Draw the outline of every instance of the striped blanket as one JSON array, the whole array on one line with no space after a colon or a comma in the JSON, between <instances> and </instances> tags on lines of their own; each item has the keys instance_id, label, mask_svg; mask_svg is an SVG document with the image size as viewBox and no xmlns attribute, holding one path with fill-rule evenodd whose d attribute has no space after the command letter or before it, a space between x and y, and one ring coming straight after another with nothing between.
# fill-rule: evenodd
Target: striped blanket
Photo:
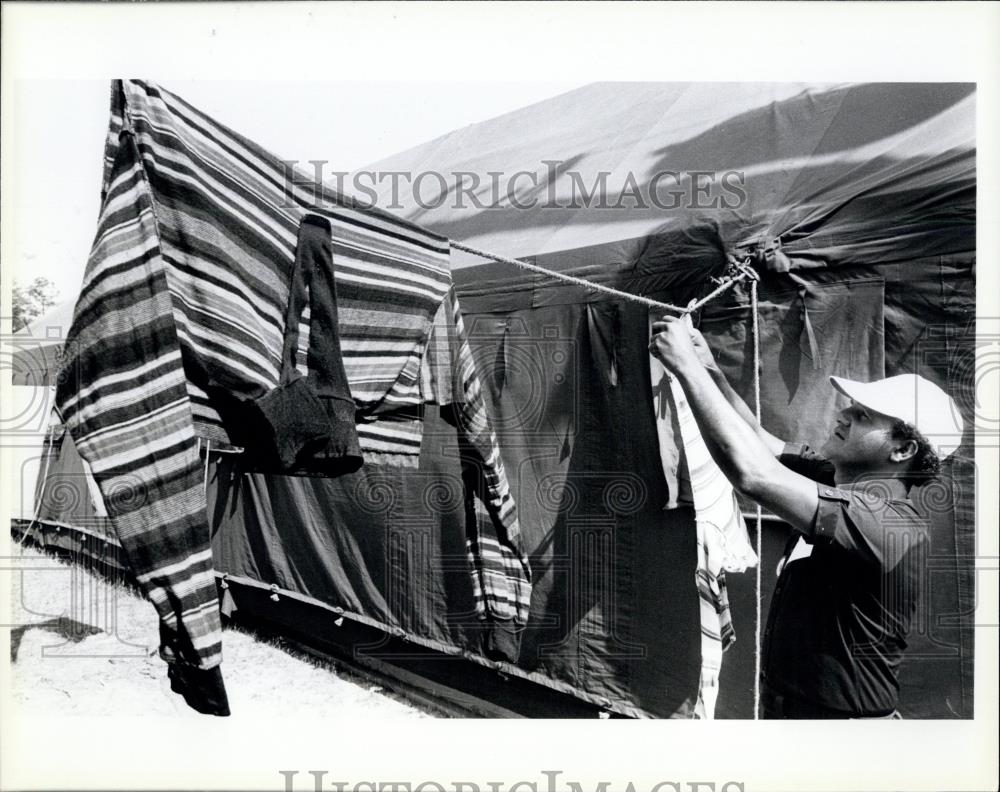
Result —
<instances>
[{"instance_id":1,"label":"striped blanket","mask_svg":"<svg viewBox=\"0 0 1000 792\"><path fill-rule=\"evenodd\" d=\"M468 531L470 566L480 617L507 635L527 622L530 572L521 547L517 517L451 285L448 241L379 211L354 209L328 187L293 176L282 161L153 84L137 81L114 81L99 224L69 336L57 394L58 409L100 487L130 565L160 614L163 658L208 670L221 662L220 623L205 506L200 439L225 447L231 440L216 394L254 400L276 386L280 372L284 315L299 223L307 212L331 221L341 344L350 389L358 410L358 434L366 464L417 465L421 440L420 407L426 403L452 405L461 449L483 480L476 523ZM309 311L302 318L299 362L307 360Z\"/></svg>"}]
</instances>

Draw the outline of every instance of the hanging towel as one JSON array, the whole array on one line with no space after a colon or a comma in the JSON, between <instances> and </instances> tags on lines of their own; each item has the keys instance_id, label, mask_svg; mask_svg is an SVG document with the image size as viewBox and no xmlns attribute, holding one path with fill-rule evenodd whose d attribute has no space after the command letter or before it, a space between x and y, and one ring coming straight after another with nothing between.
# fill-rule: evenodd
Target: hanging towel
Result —
<instances>
[{"instance_id":1,"label":"hanging towel","mask_svg":"<svg viewBox=\"0 0 1000 792\"><path fill-rule=\"evenodd\" d=\"M658 432L661 440L661 457L665 452L662 442L665 435L678 444L680 453L677 476L679 491L687 496L694 507L697 539L696 584L699 594L702 658L699 696L706 718L713 719L723 653L735 639L726 588L725 572L742 572L757 562L734 491L710 455L680 383L651 354L650 368L654 391L661 401L669 397L669 404L656 404ZM674 428L669 433L659 427L669 420ZM678 453L677 447L665 450L670 457ZM650 325L659 317L650 315Z\"/></svg>"}]
</instances>

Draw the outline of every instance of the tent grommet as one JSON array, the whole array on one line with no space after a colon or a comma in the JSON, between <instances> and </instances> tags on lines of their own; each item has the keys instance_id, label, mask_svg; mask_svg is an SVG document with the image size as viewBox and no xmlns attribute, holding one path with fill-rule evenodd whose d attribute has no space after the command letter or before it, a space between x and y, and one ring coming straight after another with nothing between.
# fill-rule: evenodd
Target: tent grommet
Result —
<instances>
[{"instance_id":1,"label":"tent grommet","mask_svg":"<svg viewBox=\"0 0 1000 792\"><path fill-rule=\"evenodd\" d=\"M270 595L270 599L275 602L280 601L280 597L278 593L278 588L277 584L271 584L270 587L271 594Z\"/></svg>"}]
</instances>

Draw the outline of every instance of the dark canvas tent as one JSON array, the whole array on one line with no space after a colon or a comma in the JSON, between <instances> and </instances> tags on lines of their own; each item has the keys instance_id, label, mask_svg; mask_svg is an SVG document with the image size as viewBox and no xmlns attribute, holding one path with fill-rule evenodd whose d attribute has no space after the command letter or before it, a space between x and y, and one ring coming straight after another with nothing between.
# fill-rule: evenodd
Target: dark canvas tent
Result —
<instances>
[{"instance_id":1,"label":"dark canvas tent","mask_svg":"<svg viewBox=\"0 0 1000 792\"><path fill-rule=\"evenodd\" d=\"M971 462L975 217L974 92L970 85L867 85L617 84L591 86L443 137L374 166L378 173L441 173L449 194L439 204L427 178L421 203L385 179L378 205L443 236L675 304L705 293L726 265L726 250L751 257L761 275L763 423L778 434L817 443L836 404L824 383L828 374L867 378L915 370L942 384L962 406L969 431L938 485L923 487L918 498L932 519L932 559L902 678L902 712L913 717L969 717L972 713L973 480ZM332 480L231 475L230 460L213 458L207 487L215 569L236 596L241 612L277 623L333 625L342 617L451 660L428 669L472 663L627 715L690 715L697 690L700 657L693 520L689 508L662 510L671 493L657 446L646 349L646 309L517 269L452 252L453 275L534 571L531 617L515 664L482 656L466 583L463 521L454 479L455 437L435 410L426 410L419 472L391 467ZM726 654L717 715L752 718L755 596L752 574L729 577L737 644ZM700 324L731 380L748 397L752 380L748 293L738 289L704 309ZM764 534L763 615L784 528L767 520ZM357 650L378 660L407 654L388 638ZM452 173L478 174L481 185L458 196ZM493 204L494 172L504 199L508 185L522 208Z\"/></svg>"},{"instance_id":2,"label":"dark canvas tent","mask_svg":"<svg viewBox=\"0 0 1000 792\"><path fill-rule=\"evenodd\" d=\"M969 717L972 711L973 479L972 463L975 222L975 98L972 84L597 84L461 130L374 165L379 205L472 246L676 304L706 293L725 265L725 251L750 256L761 275L763 424L780 436L819 445L838 403L826 380L829 374L865 379L916 371L945 387L964 411L966 434L939 481L918 489L915 498L931 520L932 550L921 603L901 677L901 710L912 717ZM491 397L504 455L525 520L536 575L533 613L520 664L659 716L679 709L697 664L686 636L696 629L689 570L693 569L690 519L659 508L669 495L659 467L645 357L646 310L505 264L455 254L454 277ZM730 379L750 402L752 377L748 294L740 288L704 308L700 325ZM754 597L751 575L729 576L738 641L725 658L718 715L748 717L752 712ZM766 521L763 587L765 613L784 530ZM354 174L363 187L372 181L370 174ZM394 189L394 180L423 189Z\"/></svg>"}]
</instances>

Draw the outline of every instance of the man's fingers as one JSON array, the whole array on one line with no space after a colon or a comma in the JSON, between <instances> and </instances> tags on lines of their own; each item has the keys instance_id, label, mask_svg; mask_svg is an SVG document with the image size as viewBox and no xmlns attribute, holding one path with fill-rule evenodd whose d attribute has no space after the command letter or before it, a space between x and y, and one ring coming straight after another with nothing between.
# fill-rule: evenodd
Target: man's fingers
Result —
<instances>
[{"instance_id":1,"label":"man's fingers","mask_svg":"<svg viewBox=\"0 0 1000 792\"><path fill-rule=\"evenodd\" d=\"M653 334L670 331L672 329L682 325L690 337L695 338L695 329L681 320L670 320L668 321L657 321L652 324L651 329Z\"/></svg>"},{"instance_id":2,"label":"man's fingers","mask_svg":"<svg viewBox=\"0 0 1000 792\"><path fill-rule=\"evenodd\" d=\"M652 325L652 329L654 333L667 331L670 327L674 326L680 320L674 319L664 319L656 321Z\"/></svg>"},{"instance_id":3,"label":"man's fingers","mask_svg":"<svg viewBox=\"0 0 1000 792\"><path fill-rule=\"evenodd\" d=\"M675 307L664 307L658 310L663 310L660 321L671 319L680 319L683 315L683 309Z\"/></svg>"}]
</instances>

